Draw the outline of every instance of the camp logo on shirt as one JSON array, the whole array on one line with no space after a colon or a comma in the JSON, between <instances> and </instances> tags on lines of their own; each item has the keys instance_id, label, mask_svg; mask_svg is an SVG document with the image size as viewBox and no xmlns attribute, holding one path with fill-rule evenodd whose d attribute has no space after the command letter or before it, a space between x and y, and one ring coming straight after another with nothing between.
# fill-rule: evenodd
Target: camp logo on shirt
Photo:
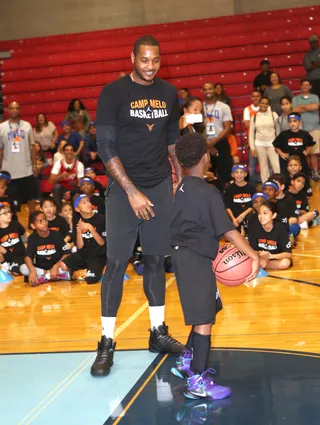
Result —
<instances>
[{"instance_id":1,"label":"camp logo on shirt","mask_svg":"<svg viewBox=\"0 0 320 425\"><path fill-rule=\"evenodd\" d=\"M37 247L37 255L42 256L50 256L56 253L56 248L54 244L49 244L47 245L41 245Z\"/></svg>"},{"instance_id":2,"label":"camp logo on shirt","mask_svg":"<svg viewBox=\"0 0 320 425\"><path fill-rule=\"evenodd\" d=\"M242 193L240 194L235 194L233 198L233 202L238 203L247 203L252 201L251 195L248 193Z\"/></svg>"},{"instance_id":3,"label":"camp logo on shirt","mask_svg":"<svg viewBox=\"0 0 320 425\"><path fill-rule=\"evenodd\" d=\"M25 131L21 129L16 129L18 130L11 130L7 133L7 137L9 141L16 138L17 137L22 137L20 138L25 139Z\"/></svg>"},{"instance_id":4,"label":"camp logo on shirt","mask_svg":"<svg viewBox=\"0 0 320 425\"><path fill-rule=\"evenodd\" d=\"M59 232L60 230L60 228L58 227L49 227L50 232L51 231L55 231Z\"/></svg>"},{"instance_id":5,"label":"camp logo on shirt","mask_svg":"<svg viewBox=\"0 0 320 425\"><path fill-rule=\"evenodd\" d=\"M14 245L18 243L19 243L19 237L18 233L10 233L10 234L3 236L0 240L0 245L4 247L5 248L9 248Z\"/></svg>"},{"instance_id":6,"label":"camp logo on shirt","mask_svg":"<svg viewBox=\"0 0 320 425\"><path fill-rule=\"evenodd\" d=\"M303 146L303 139L299 138L292 138L288 139L288 146L299 147L299 146Z\"/></svg>"},{"instance_id":7,"label":"camp logo on shirt","mask_svg":"<svg viewBox=\"0 0 320 425\"><path fill-rule=\"evenodd\" d=\"M258 239L258 247L269 251L276 250L277 248L277 242L273 240L263 239Z\"/></svg>"},{"instance_id":8,"label":"camp logo on shirt","mask_svg":"<svg viewBox=\"0 0 320 425\"><path fill-rule=\"evenodd\" d=\"M152 99L141 99L134 101L130 102L130 116L135 118L146 119L160 119L168 116L167 105L165 101L163 101ZM149 131L152 131L153 126L151 129L148 127Z\"/></svg>"}]
</instances>

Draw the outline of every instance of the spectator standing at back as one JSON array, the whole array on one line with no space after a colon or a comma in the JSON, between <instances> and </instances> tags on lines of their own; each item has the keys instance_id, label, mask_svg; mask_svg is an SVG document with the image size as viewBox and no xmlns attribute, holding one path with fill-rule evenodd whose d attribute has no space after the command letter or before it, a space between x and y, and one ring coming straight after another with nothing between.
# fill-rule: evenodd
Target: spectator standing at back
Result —
<instances>
[{"instance_id":1,"label":"spectator standing at back","mask_svg":"<svg viewBox=\"0 0 320 425\"><path fill-rule=\"evenodd\" d=\"M217 96L217 100L226 104L231 108L231 100L230 98L225 92L224 86L220 83L216 83L214 86L215 91Z\"/></svg>"},{"instance_id":2,"label":"spectator standing at back","mask_svg":"<svg viewBox=\"0 0 320 425\"><path fill-rule=\"evenodd\" d=\"M282 84L280 77L276 72L272 72L270 76L271 86L266 88L264 92L264 96L268 98L270 102L271 110L277 113L278 117L283 113L281 108L280 101L282 97L287 96L291 98L293 97L291 90L287 86Z\"/></svg>"},{"instance_id":3,"label":"spectator standing at back","mask_svg":"<svg viewBox=\"0 0 320 425\"><path fill-rule=\"evenodd\" d=\"M36 117L36 123L35 127L33 131L35 142L38 142L40 144L43 151L54 151L56 148L56 143L58 136L58 132L55 125L47 119L46 115L42 113L38 113Z\"/></svg>"},{"instance_id":4,"label":"spectator standing at back","mask_svg":"<svg viewBox=\"0 0 320 425\"><path fill-rule=\"evenodd\" d=\"M20 105L16 102L12 102L8 107L9 119L0 125L0 169L8 171L11 176L11 184L18 195L22 204L28 202L29 211L32 212L35 206L35 200L37 197L37 186L34 175L37 175L35 144L31 124L20 119Z\"/></svg>"},{"instance_id":5,"label":"spectator standing at back","mask_svg":"<svg viewBox=\"0 0 320 425\"><path fill-rule=\"evenodd\" d=\"M309 39L311 50L306 53L304 57L304 67L307 72L307 77L310 81L312 85L312 93L316 94L320 99L320 56L319 39L317 35L312 35Z\"/></svg>"},{"instance_id":6,"label":"spectator standing at back","mask_svg":"<svg viewBox=\"0 0 320 425\"><path fill-rule=\"evenodd\" d=\"M253 103L244 109L243 120L249 136L250 122L252 117L256 115L260 108L261 92L257 89L252 92L251 101ZM249 143L247 143L248 147L249 165L249 179L252 184L256 184L261 180L256 170L258 163L257 157L253 156L250 149Z\"/></svg>"},{"instance_id":7,"label":"spectator standing at back","mask_svg":"<svg viewBox=\"0 0 320 425\"><path fill-rule=\"evenodd\" d=\"M80 155L84 146L84 141L82 137L79 133L76 132L71 130L71 127L68 121L64 121L61 123L62 131L63 129L63 134L58 137L57 144L59 146L60 141L64 140L68 142L67 143L72 145L76 154L76 155Z\"/></svg>"},{"instance_id":8,"label":"spectator standing at back","mask_svg":"<svg viewBox=\"0 0 320 425\"><path fill-rule=\"evenodd\" d=\"M186 88L182 88L178 91L179 95L179 104L182 105L187 101L190 95L189 90Z\"/></svg>"},{"instance_id":9,"label":"spectator standing at back","mask_svg":"<svg viewBox=\"0 0 320 425\"><path fill-rule=\"evenodd\" d=\"M259 90L262 95L264 94L264 89L265 91L266 87L271 86L270 76L271 76L270 66L270 62L266 59L265 59L260 62L261 70L262 72L255 77L253 85L255 89Z\"/></svg>"},{"instance_id":10,"label":"spectator standing at back","mask_svg":"<svg viewBox=\"0 0 320 425\"><path fill-rule=\"evenodd\" d=\"M303 79L300 86L301 90L300 94L294 97L292 101L293 105L293 111L301 114L302 122L302 126L304 130L309 132L315 143L311 150L310 157L310 167L312 171L312 179L316 181L320 179L318 172L318 156L320 152L320 127L319 104L319 96L310 93L311 89L311 82L307 79Z\"/></svg>"},{"instance_id":11,"label":"spectator standing at back","mask_svg":"<svg viewBox=\"0 0 320 425\"><path fill-rule=\"evenodd\" d=\"M68 112L65 118L66 121L71 122L73 130L80 133L83 139L85 137L85 133L88 129L89 124L92 120L91 116L80 99L72 99L69 104L68 108Z\"/></svg>"},{"instance_id":12,"label":"spectator standing at back","mask_svg":"<svg viewBox=\"0 0 320 425\"><path fill-rule=\"evenodd\" d=\"M102 163L97 151L96 130L95 122L90 122L87 133L85 139L84 158L83 162L86 167L93 166L93 164L98 163Z\"/></svg>"}]
</instances>

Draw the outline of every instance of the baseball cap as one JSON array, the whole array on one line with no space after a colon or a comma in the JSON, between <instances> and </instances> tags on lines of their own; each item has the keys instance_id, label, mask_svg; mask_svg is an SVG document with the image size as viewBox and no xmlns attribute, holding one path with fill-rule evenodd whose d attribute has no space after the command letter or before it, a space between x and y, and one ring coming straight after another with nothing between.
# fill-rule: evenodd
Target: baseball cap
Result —
<instances>
[{"instance_id":1,"label":"baseball cap","mask_svg":"<svg viewBox=\"0 0 320 425\"><path fill-rule=\"evenodd\" d=\"M317 35L315 34L314 34L309 37L309 41L312 41L310 42L314 41L318 41L319 39Z\"/></svg>"},{"instance_id":2,"label":"baseball cap","mask_svg":"<svg viewBox=\"0 0 320 425\"><path fill-rule=\"evenodd\" d=\"M287 117L288 121L292 118L296 119L300 121L301 120L301 116L300 113L296 112L293 112L287 115L289 116Z\"/></svg>"},{"instance_id":3,"label":"baseball cap","mask_svg":"<svg viewBox=\"0 0 320 425\"><path fill-rule=\"evenodd\" d=\"M270 61L266 58L264 58L260 63L260 65L262 65L266 63L266 64L270 64Z\"/></svg>"},{"instance_id":4,"label":"baseball cap","mask_svg":"<svg viewBox=\"0 0 320 425\"><path fill-rule=\"evenodd\" d=\"M244 171L245 172L247 172L247 169L245 165L237 164L233 166L232 169L232 173L233 173L238 169L240 169Z\"/></svg>"},{"instance_id":5,"label":"baseball cap","mask_svg":"<svg viewBox=\"0 0 320 425\"><path fill-rule=\"evenodd\" d=\"M90 167L87 167L84 171L85 176L87 173L91 171L95 172L94 168Z\"/></svg>"},{"instance_id":6,"label":"baseball cap","mask_svg":"<svg viewBox=\"0 0 320 425\"><path fill-rule=\"evenodd\" d=\"M77 208L79 204L82 199L87 198L89 199L89 196L85 194L82 194L80 195L75 199L73 204L75 209L76 208Z\"/></svg>"},{"instance_id":7,"label":"baseball cap","mask_svg":"<svg viewBox=\"0 0 320 425\"><path fill-rule=\"evenodd\" d=\"M80 185L81 185L85 182L89 183L94 186L95 186L95 183L91 178L87 177L83 177L80 181Z\"/></svg>"},{"instance_id":8,"label":"baseball cap","mask_svg":"<svg viewBox=\"0 0 320 425\"><path fill-rule=\"evenodd\" d=\"M69 126L70 125L69 121L64 120L64 121L61 122L61 127L65 126L63 125L68 125Z\"/></svg>"},{"instance_id":9,"label":"baseball cap","mask_svg":"<svg viewBox=\"0 0 320 425\"><path fill-rule=\"evenodd\" d=\"M263 197L267 202L268 200L268 196L265 194L261 192L259 192L255 193L252 197L252 201L253 201L258 197Z\"/></svg>"},{"instance_id":10,"label":"baseball cap","mask_svg":"<svg viewBox=\"0 0 320 425\"><path fill-rule=\"evenodd\" d=\"M89 123L88 127L95 126L95 122L93 121L89 122Z\"/></svg>"},{"instance_id":11,"label":"baseball cap","mask_svg":"<svg viewBox=\"0 0 320 425\"><path fill-rule=\"evenodd\" d=\"M270 186L273 187L277 192L279 189L278 185L275 182L267 181L262 185L262 189L263 188Z\"/></svg>"}]
</instances>

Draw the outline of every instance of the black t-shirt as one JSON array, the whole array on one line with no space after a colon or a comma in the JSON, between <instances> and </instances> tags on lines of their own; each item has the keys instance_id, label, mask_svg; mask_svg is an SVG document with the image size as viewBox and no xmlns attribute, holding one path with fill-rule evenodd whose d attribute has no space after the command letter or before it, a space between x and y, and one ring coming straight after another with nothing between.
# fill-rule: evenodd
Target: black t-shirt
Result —
<instances>
[{"instance_id":1,"label":"black t-shirt","mask_svg":"<svg viewBox=\"0 0 320 425\"><path fill-rule=\"evenodd\" d=\"M23 242L21 238L25 232L24 228L18 221L14 220L9 223L8 227L4 228L0 228L0 245L7 250L5 256L12 257L25 254L25 247Z\"/></svg>"},{"instance_id":2,"label":"black t-shirt","mask_svg":"<svg viewBox=\"0 0 320 425\"><path fill-rule=\"evenodd\" d=\"M248 233L250 246L256 251L267 251L272 254L276 254L280 253L287 252L291 253L291 245L289 239L288 233L286 227L281 223L274 221L272 230L268 232L264 230L260 223L258 223L250 229Z\"/></svg>"},{"instance_id":3,"label":"black t-shirt","mask_svg":"<svg viewBox=\"0 0 320 425\"><path fill-rule=\"evenodd\" d=\"M305 183L305 185L302 191L307 197L311 197L313 195L312 190L309 179L307 179ZM283 173L283 174L285 178L285 189L287 193L291 185L291 181L292 179L289 174L287 170ZM308 166L307 170L304 170L305 173L308 177L309 173L309 168Z\"/></svg>"},{"instance_id":4,"label":"black t-shirt","mask_svg":"<svg viewBox=\"0 0 320 425\"><path fill-rule=\"evenodd\" d=\"M284 197L285 198L280 199L276 201L276 207L279 221L280 221L288 227L289 223L289 218L297 218L296 209L296 204L294 199L290 193L286 193Z\"/></svg>"},{"instance_id":5,"label":"black t-shirt","mask_svg":"<svg viewBox=\"0 0 320 425\"><path fill-rule=\"evenodd\" d=\"M31 258L33 262L34 266L45 270L49 270L65 255L70 253L68 248L61 233L56 231L50 231L48 237L43 237L39 236L35 230L28 238L28 243L26 251L26 256Z\"/></svg>"},{"instance_id":6,"label":"black t-shirt","mask_svg":"<svg viewBox=\"0 0 320 425\"><path fill-rule=\"evenodd\" d=\"M106 244L100 246L95 240L93 236L90 231L83 231L82 236L84 242L84 246L79 251L89 256L104 255L106 254ZM101 214L98 213L93 215L90 219L81 218L83 222L90 223L95 229L100 236L104 239L106 238L105 217ZM80 219L76 219L73 224L73 240L76 241L77 239L77 230L76 226L79 220Z\"/></svg>"},{"instance_id":7,"label":"black t-shirt","mask_svg":"<svg viewBox=\"0 0 320 425\"><path fill-rule=\"evenodd\" d=\"M253 85L254 85L254 88L259 88L262 86L271 86L271 83L270 78L271 72L270 71L266 74L265 74L262 72L255 77ZM262 92L264 91L262 90L261 90Z\"/></svg>"},{"instance_id":8,"label":"black t-shirt","mask_svg":"<svg viewBox=\"0 0 320 425\"><path fill-rule=\"evenodd\" d=\"M92 195L94 196L91 196L90 201L93 207L93 211L96 213L99 213L103 215L105 214L105 203L104 199L100 196L96 195Z\"/></svg>"},{"instance_id":9,"label":"black t-shirt","mask_svg":"<svg viewBox=\"0 0 320 425\"><path fill-rule=\"evenodd\" d=\"M290 130L285 130L280 133L273 142L273 147L280 149L281 151L290 155L294 155L303 156L303 152L306 148L315 144L311 135L307 131L301 130L297 132L293 132Z\"/></svg>"},{"instance_id":10,"label":"black t-shirt","mask_svg":"<svg viewBox=\"0 0 320 425\"><path fill-rule=\"evenodd\" d=\"M113 157L118 156L122 163L127 174L135 185L143 187L154 187L167 178L171 173L171 168L168 158L168 145L175 144L176 140L180 133L179 128L179 119L180 113L176 87L156 77L152 85L141 85L132 81L130 76L126 76L104 87L100 95L97 109L96 120L98 152L104 163Z\"/></svg>"},{"instance_id":11,"label":"black t-shirt","mask_svg":"<svg viewBox=\"0 0 320 425\"><path fill-rule=\"evenodd\" d=\"M102 197L103 199L105 196L105 189L100 182L96 181L94 182L95 184L94 193Z\"/></svg>"},{"instance_id":12,"label":"black t-shirt","mask_svg":"<svg viewBox=\"0 0 320 425\"><path fill-rule=\"evenodd\" d=\"M218 190L200 178L187 176L183 180L180 184L176 192L173 216L169 232L171 246L185 246L203 256L213 259L217 256L218 242L225 233L235 229L227 214L222 197Z\"/></svg>"},{"instance_id":13,"label":"black t-shirt","mask_svg":"<svg viewBox=\"0 0 320 425\"><path fill-rule=\"evenodd\" d=\"M48 221L48 229L51 231L56 231L61 233L64 238L69 235L70 228L64 217L60 216L56 216L56 218L52 220Z\"/></svg>"},{"instance_id":14,"label":"black t-shirt","mask_svg":"<svg viewBox=\"0 0 320 425\"><path fill-rule=\"evenodd\" d=\"M247 222L248 230L253 227L258 223L259 223L258 217L258 213L256 211L252 211L247 217Z\"/></svg>"},{"instance_id":15,"label":"black t-shirt","mask_svg":"<svg viewBox=\"0 0 320 425\"><path fill-rule=\"evenodd\" d=\"M300 211L309 211L310 209L309 201L308 200L307 193L304 191L300 191L299 193L295 194L289 191L286 193L290 195L294 198L296 205L296 214L299 215L300 215Z\"/></svg>"},{"instance_id":16,"label":"black t-shirt","mask_svg":"<svg viewBox=\"0 0 320 425\"><path fill-rule=\"evenodd\" d=\"M13 214L12 215L12 219L14 220L18 220L17 214L16 213L18 205L18 203L19 202L15 201L6 195L0 197L0 204L4 205L8 207L9 207Z\"/></svg>"},{"instance_id":17,"label":"black t-shirt","mask_svg":"<svg viewBox=\"0 0 320 425\"><path fill-rule=\"evenodd\" d=\"M231 210L235 218L239 216L243 212L252 207L252 197L256 191L254 187L247 183L246 185L241 187L234 183L226 189L225 194L225 204L227 208Z\"/></svg>"}]
</instances>

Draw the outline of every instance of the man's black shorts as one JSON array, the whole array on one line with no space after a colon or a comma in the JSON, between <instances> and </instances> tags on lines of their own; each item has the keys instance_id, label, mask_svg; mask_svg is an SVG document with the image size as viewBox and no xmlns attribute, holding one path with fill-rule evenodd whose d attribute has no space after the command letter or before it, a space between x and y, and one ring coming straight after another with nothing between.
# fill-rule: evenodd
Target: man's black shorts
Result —
<instances>
[{"instance_id":1,"label":"man's black shorts","mask_svg":"<svg viewBox=\"0 0 320 425\"><path fill-rule=\"evenodd\" d=\"M106 213L107 258L129 260L132 255L133 249L139 232L140 240L143 254L148 255L170 255L172 250L169 243L169 226L171 220L173 205L172 180L171 176L153 188L138 188L154 205L153 210L156 216L148 221L142 220L137 218L128 200L128 196L124 191L114 180L106 191Z\"/></svg>"},{"instance_id":2,"label":"man's black shorts","mask_svg":"<svg viewBox=\"0 0 320 425\"><path fill-rule=\"evenodd\" d=\"M215 276L212 267L212 261L208 258L201 255L193 251L186 247L178 247L173 250L172 257L172 261L177 283L182 308L186 325L215 324L216 314L222 309L222 305L219 292L217 288Z\"/></svg>"},{"instance_id":3,"label":"man's black shorts","mask_svg":"<svg viewBox=\"0 0 320 425\"><path fill-rule=\"evenodd\" d=\"M36 200L38 196L37 183L35 178L32 174L31 176L25 177L24 178L12 179L10 185L11 186L13 187L19 198L20 203L27 203L27 202L32 200Z\"/></svg>"}]
</instances>

